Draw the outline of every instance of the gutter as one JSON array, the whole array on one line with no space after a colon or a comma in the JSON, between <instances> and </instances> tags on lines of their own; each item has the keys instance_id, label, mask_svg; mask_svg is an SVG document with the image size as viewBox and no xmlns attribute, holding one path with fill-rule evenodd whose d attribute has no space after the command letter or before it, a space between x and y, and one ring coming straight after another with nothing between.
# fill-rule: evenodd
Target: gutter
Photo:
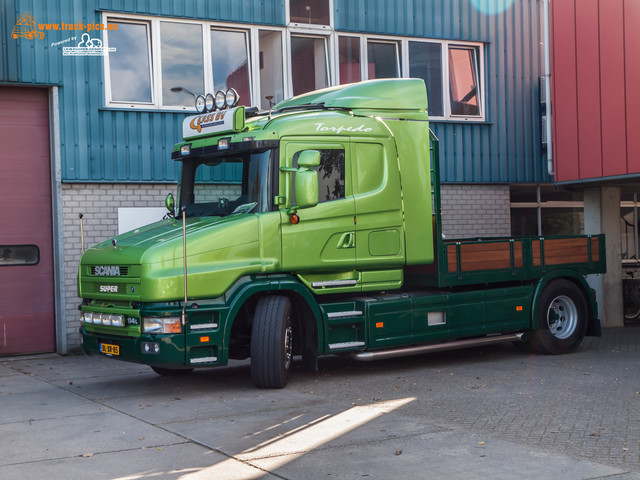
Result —
<instances>
[{"instance_id":1,"label":"gutter","mask_svg":"<svg viewBox=\"0 0 640 480\"><path fill-rule=\"evenodd\" d=\"M547 151L547 171L550 176L554 176L553 153L552 130L551 81L550 58L550 40L549 7L549 0L543 0L543 20L544 62L545 96L547 104L547 109L546 114L547 118L546 125Z\"/></svg>"}]
</instances>

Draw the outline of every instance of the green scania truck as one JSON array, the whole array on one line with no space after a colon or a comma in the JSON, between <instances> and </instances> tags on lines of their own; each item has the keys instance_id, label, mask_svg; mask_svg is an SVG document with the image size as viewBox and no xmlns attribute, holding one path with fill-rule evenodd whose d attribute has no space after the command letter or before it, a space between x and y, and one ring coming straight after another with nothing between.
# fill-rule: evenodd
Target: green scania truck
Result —
<instances>
[{"instance_id":1,"label":"green scania truck","mask_svg":"<svg viewBox=\"0 0 640 480\"><path fill-rule=\"evenodd\" d=\"M537 352L557 354L573 351L587 335L601 334L594 294L583 276L605 272L605 238L601 235L455 239L444 238L441 224L438 143L428 126L426 85L419 79L391 79L370 81L316 91L281 102L268 112L235 105L234 91L196 100L198 114L183 120L183 140L174 147L171 160L182 164L177 201L167 195L168 218L116 237L86 250L81 258L78 284L83 352L147 365L161 375L189 373L196 367L225 366L230 359L250 359L252 380L258 387L281 388L288 382L295 355L306 369L317 369L319 355L338 354L368 360L501 342L517 342ZM215 180L222 169L231 169L241 181L234 194L221 197Z\"/></svg>"}]
</instances>

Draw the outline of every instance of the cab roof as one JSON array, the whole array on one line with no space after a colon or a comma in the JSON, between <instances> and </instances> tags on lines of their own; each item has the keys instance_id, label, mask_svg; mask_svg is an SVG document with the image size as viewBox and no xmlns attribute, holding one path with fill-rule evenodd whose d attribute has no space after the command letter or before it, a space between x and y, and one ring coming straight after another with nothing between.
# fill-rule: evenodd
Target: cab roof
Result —
<instances>
[{"instance_id":1,"label":"cab roof","mask_svg":"<svg viewBox=\"0 0 640 480\"><path fill-rule=\"evenodd\" d=\"M408 110L424 112L427 108L427 96L424 81L420 79L379 79L328 88L307 93L282 101L275 106L274 110L312 104L321 104L326 108L364 109L371 110Z\"/></svg>"}]
</instances>

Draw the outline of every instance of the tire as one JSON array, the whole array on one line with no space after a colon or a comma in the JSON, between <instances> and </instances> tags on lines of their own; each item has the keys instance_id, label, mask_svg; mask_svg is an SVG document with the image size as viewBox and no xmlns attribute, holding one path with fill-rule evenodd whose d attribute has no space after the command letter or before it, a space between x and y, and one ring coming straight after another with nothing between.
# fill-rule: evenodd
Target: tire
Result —
<instances>
[{"instance_id":1,"label":"tire","mask_svg":"<svg viewBox=\"0 0 640 480\"><path fill-rule=\"evenodd\" d=\"M586 300L582 291L577 285L567 280L559 279L551 282L545 287L540 298L538 320L538 329L531 334L531 343L537 352L549 354L564 354L575 350L583 340L587 329L588 309Z\"/></svg>"},{"instance_id":2,"label":"tire","mask_svg":"<svg viewBox=\"0 0 640 480\"><path fill-rule=\"evenodd\" d=\"M640 308L634 307L628 307L624 308L624 316L625 320L634 320L640 317Z\"/></svg>"},{"instance_id":3,"label":"tire","mask_svg":"<svg viewBox=\"0 0 640 480\"><path fill-rule=\"evenodd\" d=\"M152 370L157 374L163 376L182 376L190 374L193 372L193 368L177 369L165 368L161 367L151 366Z\"/></svg>"},{"instance_id":4,"label":"tire","mask_svg":"<svg viewBox=\"0 0 640 480\"><path fill-rule=\"evenodd\" d=\"M260 299L257 304L253 320L251 340L251 373L254 384L260 388L283 388L287 383L290 377L293 363L293 308L290 300L284 296L267 296Z\"/></svg>"}]
</instances>

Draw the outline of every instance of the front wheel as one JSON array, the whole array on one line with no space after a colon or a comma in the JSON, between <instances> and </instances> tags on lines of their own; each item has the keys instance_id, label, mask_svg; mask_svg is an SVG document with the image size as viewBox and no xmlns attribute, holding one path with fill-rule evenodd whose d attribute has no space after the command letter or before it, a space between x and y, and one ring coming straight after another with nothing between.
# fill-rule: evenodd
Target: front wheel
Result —
<instances>
[{"instance_id":1,"label":"front wheel","mask_svg":"<svg viewBox=\"0 0 640 480\"><path fill-rule=\"evenodd\" d=\"M287 383L290 377L293 363L293 309L290 299L284 296L268 296L260 299L257 304L253 320L251 340L251 369L252 379L255 385L261 388L283 388Z\"/></svg>"},{"instance_id":2,"label":"front wheel","mask_svg":"<svg viewBox=\"0 0 640 480\"><path fill-rule=\"evenodd\" d=\"M540 298L538 321L538 329L532 333L531 341L534 348L540 352L550 354L562 354L570 352L576 349L582 341L586 333L588 312L587 304L582 290L575 284L567 280L558 279L551 282L545 287Z\"/></svg>"}]
</instances>

